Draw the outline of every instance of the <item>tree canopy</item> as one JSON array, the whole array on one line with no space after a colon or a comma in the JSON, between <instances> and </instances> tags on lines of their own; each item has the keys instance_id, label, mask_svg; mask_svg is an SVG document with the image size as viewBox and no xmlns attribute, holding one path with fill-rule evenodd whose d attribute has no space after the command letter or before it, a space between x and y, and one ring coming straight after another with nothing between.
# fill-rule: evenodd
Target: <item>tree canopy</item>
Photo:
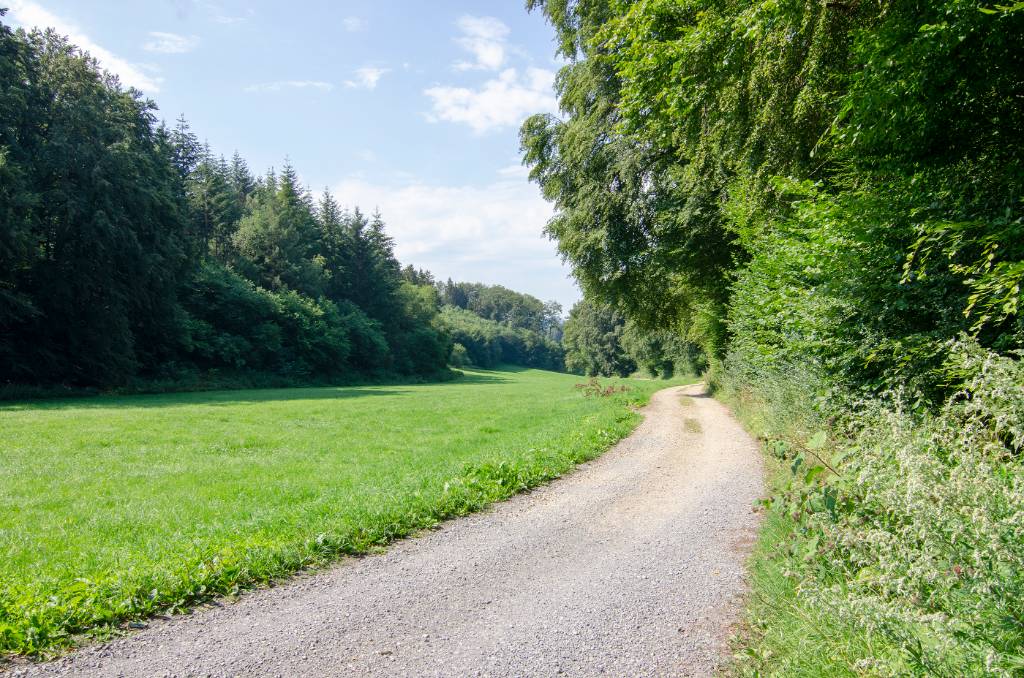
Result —
<instances>
[{"instance_id":1,"label":"tree canopy","mask_svg":"<svg viewBox=\"0 0 1024 678\"><path fill-rule=\"evenodd\" d=\"M927 390L942 385L945 341L966 331L987 347L1003 351L1021 347L1023 334L1019 311L1022 264L1022 124L1024 12L1017 7L984 7L960 0L925 3L720 2L716 0L530 0L528 7L543 12L558 33L559 53L568 60L556 80L563 118L540 114L525 121L521 133L524 162L557 212L547 227L589 297L614 306L645 328L670 330L696 341L719 363L729 355L737 365L779 366L793 360L820 363L846 383L882 385L909 379Z\"/></svg>"},{"instance_id":2,"label":"tree canopy","mask_svg":"<svg viewBox=\"0 0 1024 678\"><path fill-rule=\"evenodd\" d=\"M343 210L327 192L316 202L287 161L281 171L255 178L237 152L229 163L200 142L183 117L170 128L157 122L155 105L100 71L95 61L52 31L14 31L0 22L0 325L0 382L114 387L135 379L180 379L192 374L265 374L302 380L393 374L429 374L444 370L450 348L448 336L434 324L440 301L428 279L405 280L381 215Z\"/></svg>"}]
</instances>

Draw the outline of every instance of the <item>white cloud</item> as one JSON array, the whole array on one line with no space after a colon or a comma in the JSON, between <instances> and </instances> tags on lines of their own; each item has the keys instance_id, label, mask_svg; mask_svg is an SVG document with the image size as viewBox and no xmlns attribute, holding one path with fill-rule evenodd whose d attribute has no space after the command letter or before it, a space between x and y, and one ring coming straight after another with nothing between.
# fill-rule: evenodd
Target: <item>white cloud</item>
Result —
<instances>
[{"instance_id":1,"label":"white cloud","mask_svg":"<svg viewBox=\"0 0 1024 678\"><path fill-rule=\"evenodd\" d=\"M118 76L123 84L153 94L159 92L161 79L146 74L141 67L118 56L94 42L74 24L52 13L37 3L24 0L9 0L9 18L16 24L27 29L36 28L43 29L52 28L60 34L67 36L70 42L87 52L98 61L101 67Z\"/></svg>"},{"instance_id":2,"label":"white cloud","mask_svg":"<svg viewBox=\"0 0 1024 678\"><path fill-rule=\"evenodd\" d=\"M254 9L248 8L244 16L229 14L219 5L211 3L203 3L202 5L209 16L210 20L216 23L224 25L231 25L244 22L254 15Z\"/></svg>"},{"instance_id":3,"label":"white cloud","mask_svg":"<svg viewBox=\"0 0 1024 678\"><path fill-rule=\"evenodd\" d=\"M185 36L168 32L153 31L149 33L151 40L145 43L143 47L146 51L159 53L172 54L178 54L190 52L198 46L200 39L196 36Z\"/></svg>"},{"instance_id":4,"label":"white cloud","mask_svg":"<svg viewBox=\"0 0 1024 678\"><path fill-rule=\"evenodd\" d=\"M542 198L538 189L521 178L510 177L499 171L492 181L475 185L436 185L413 178L403 181L374 182L358 177L348 177L331 188L340 203L349 207L359 206L366 214L380 207L390 235L395 238L397 255L400 261L429 269L439 278L500 284L546 299L555 298L568 308L580 295L559 259L554 244L543 236L543 227L552 215L552 206Z\"/></svg>"},{"instance_id":5,"label":"white cloud","mask_svg":"<svg viewBox=\"0 0 1024 678\"><path fill-rule=\"evenodd\" d=\"M360 68L355 71L354 79L347 80L343 83L349 88L374 89L382 76L390 72L390 69L376 67L366 66Z\"/></svg>"},{"instance_id":6,"label":"white cloud","mask_svg":"<svg viewBox=\"0 0 1024 678\"><path fill-rule=\"evenodd\" d=\"M529 175L529 168L521 164L518 163L498 169L498 173L500 176L510 178L527 179Z\"/></svg>"},{"instance_id":7,"label":"white cloud","mask_svg":"<svg viewBox=\"0 0 1024 678\"><path fill-rule=\"evenodd\" d=\"M494 17L477 17L465 15L457 19L457 25L463 35L454 41L474 56L474 62L460 61L455 64L456 70L470 70L474 69L499 70L506 61L506 40L510 31L507 25Z\"/></svg>"},{"instance_id":8,"label":"white cloud","mask_svg":"<svg viewBox=\"0 0 1024 678\"><path fill-rule=\"evenodd\" d=\"M365 31L368 27L368 21L362 18L354 16L347 16L342 21L343 28L348 32L356 32Z\"/></svg>"},{"instance_id":9,"label":"white cloud","mask_svg":"<svg viewBox=\"0 0 1024 678\"><path fill-rule=\"evenodd\" d=\"M444 121L468 124L477 134L497 128L516 126L530 114L547 111L552 113L558 109L553 90L554 73L544 69L528 68L521 78L516 69L510 68L501 72L498 77L487 81L478 89L447 86L436 86L423 91L432 101L432 109L427 117L430 122Z\"/></svg>"},{"instance_id":10,"label":"white cloud","mask_svg":"<svg viewBox=\"0 0 1024 678\"><path fill-rule=\"evenodd\" d=\"M248 92L277 92L287 88L294 89L304 89L308 88L323 91L329 91L333 89L334 85L328 82L307 80L287 80L253 84L245 87L244 90Z\"/></svg>"}]
</instances>

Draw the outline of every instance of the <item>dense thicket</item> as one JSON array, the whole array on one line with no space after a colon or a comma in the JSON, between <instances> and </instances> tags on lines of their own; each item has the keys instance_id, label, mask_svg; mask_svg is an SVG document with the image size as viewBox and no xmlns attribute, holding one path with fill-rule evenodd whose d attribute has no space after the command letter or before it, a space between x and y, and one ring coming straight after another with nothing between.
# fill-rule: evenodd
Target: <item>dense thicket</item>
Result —
<instances>
[{"instance_id":1,"label":"dense thicket","mask_svg":"<svg viewBox=\"0 0 1024 678\"><path fill-rule=\"evenodd\" d=\"M566 119L538 115L523 124L524 160L559 212L547 227L589 294L612 302L646 325L688 332L719 360L732 350L741 363L813 358L854 384L923 377L934 386L945 340L970 330L983 345L1004 351L1021 346L1020 279L1024 274L1021 219L1023 80L1020 11L993 9L958 0L920 4L835 3L633 2L534 0L558 30L561 54L572 61L559 73L558 88Z\"/></svg>"},{"instance_id":2,"label":"dense thicket","mask_svg":"<svg viewBox=\"0 0 1024 678\"><path fill-rule=\"evenodd\" d=\"M434 323L440 300L431 283L404 279L381 217L342 210L328 192L315 202L288 164L281 173L255 178L237 153L229 163L201 144L182 119L172 130L156 122L154 104L97 69L96 62L54 33L14 31L0 23L0 382L111 386L142 379L256 374L303 380L394 374L428 374L445 369L450 342Z\"/></svg>"},{"instance_id":3,"label":"dense thicket","mask_svg":"<svg viewBox=\"0 0 1024 678\"><path fill-rule=\"evenodd\" d=\"M535 115L521 127L524 160L557 213L547 227L593 303L609 305L639 327L673 333L700 344L711 361L714 383L776 413L775 429L793 431L799 447L814 439L818 456L827 455L828 423L842 422L843 454L804 476L795 514L805 549L790 567L806 619L847 621L867 643L841 647L845 634L800 645L835 661L828 671L881 674L1010 672L1021 666L1021 607L995 604L985 590L1017 597L1021 580L1010 572L1024 563L1024 534L1002 521L1021 519L1008 507L1020 493L1021 463L1021 410L1016 396L1024 389L1017 364L1024 341L1020 304L1024 262L1024 8L958 0L892 3L871 2L684 0L529 0L556 28L560 54L569 61L556 80L563 116ZM989 531L971 531L976 551L969 565L956 565L957 594L939 588L958 549L937 546L950 535L926 532L965 519L972 484L993 488L986 510L999 517ZM866 487L903 498L892 510ZM765 661L760 670L798 672L804 668ZM997 493L985 473L1008 480ZM874 397L863 413L849 404ZM976 402L969 417L957 403ZM866 549L871 539L894 548ZM913 584L890 575L902 569Z\"/></svg>"}]
</instances>

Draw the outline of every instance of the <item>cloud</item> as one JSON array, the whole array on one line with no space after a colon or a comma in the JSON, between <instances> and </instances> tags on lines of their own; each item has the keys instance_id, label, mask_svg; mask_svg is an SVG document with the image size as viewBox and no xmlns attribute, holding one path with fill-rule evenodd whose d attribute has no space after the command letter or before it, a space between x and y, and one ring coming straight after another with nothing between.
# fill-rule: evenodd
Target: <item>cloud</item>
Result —
<instances>
[{"instance_id":1,"label":"cloud","mask_svg":"<svg viewBox=\"0 0 1024 678\"><path fill-rule=\"evenodd\" d=\"M502 177L523 179L524 180L529 177L530 168L518 163L498 169L498 174Z\"/></svg>"},{"instance_id":2,"label":"cloud","mask_svg":"<svg viewBox=\"0 0 1024 678\"><path fill-rule=\"evenodd\" d=\"M362 18L354 16L347 16L342 21L342 25L345 31L350 32L358 32L367 30L368 26L368 21Z\"/></svg>"},{"instance_id":3,"label":"cloud","mask_svg":"<svg viewBox=\"0 0 1024 678\"><path fill-rule=\"evenodd\" d=\"M244 16L228 14L221 6L211 3L202 3L202 6L207 13L212 22L224 25L231 25L244 22L254 15L254 10L250 8L246 10L246 14Z\"/></svg>"},{"instance_id":4,"label":"cloud","mask_svg":"<svg viewBox=\"0 0 1024 678\"><path fill-rule=\"evenodd\" d=\"M454 41L474 56L474 62L460 61L454 65L457 70L499 70L506 61L506 40L510 31L507 25L494 17L477 17L465 15L456 20L457 25L463 35Z\"/></svg>"},{"instance_id":5,"label":"cloud","mask_svg":"<svg viewBox=\"0 0 1024 678\"><path fill-rule=\"evenodd\" d=\"M528 68L521 78L516 69L510 68L501 72L498 77L487 81L478 89L448 86L435 86L424 91L425 95L432 99L432 111L426 116L430 122L446 121L467 124L478 134L497 128L517 126L530 114L546 111L553 112L557 110L557 103L553 91L554 73L545 69Z\"/></svg>"},{"instance_id":6,"label":"cloud","mask_svg":"<svg viewBox=\"0 0 1024 678\"><path fill-rule=\"evenodd\" d=\"M287 80L253 84L245 87L243 91L250 92L277 92L287 88L292 89L316 89L322 91L330 91L334 88L333 84L321 81L305 80Z\"/></svg>"},{"instance_id":7,"label":"cloud","mask_svg":"<svg viewBox=\"0 0 1024 678\"><path fill-rule=\"evenodd\" d=\"M344 81L345 86L351 88L374 89L382 76L390 72L390 69L384 68L366 66L356 70L354 79Z\"/></svg>"},{"instance_id":8,"label":"cloud","mask_svg":"<svg viewBox=\"0 0 1024 678\"><path fill-rule=\"evenodd\" d=\"M380 207L390 235L395 238L397 255L400 261L427 268L440 278L500 284L546 299L554 298L568 307L581 296L558 257L554 244L543 236L543 227L552 215L552 206L542 198L538 189L520 178L509 177L500 172L491 180L471 185L437 185L414 178L377 182L350 176L331 188L340 203L349 207L359 206L367 214Z\"/></svg>"},{"instance_id":9,"label":"cloud","mask_svg":"<svg viewBox=\"0 0 1024 678\"><path fill-rule=\"evenodd\" d=\"M174 33L154 31L149 33L151 40L147 42L143 45L143 49L150 52L169 54L180 54L190 52L198 46L200 39L196 36L184 36Z\"/></svg>"},{"instance_id":10,"label":"cloud","mask_svg":"<svg viewBox=\"0 0 1024 678\"><path fill-rule=\"evenodd\" d=\"M16 24L27 29L36 28L42 29L53 28L57 33L67 36L70 41L96 59L102 68L118 76L123 84L153 94L159 92L161 79L146 74L141 66L132 63L116 55L94 42L74 24L63 19L52 13L37 3L24 0L9 0L9 18Z\"/></svg>"}]
</instances>

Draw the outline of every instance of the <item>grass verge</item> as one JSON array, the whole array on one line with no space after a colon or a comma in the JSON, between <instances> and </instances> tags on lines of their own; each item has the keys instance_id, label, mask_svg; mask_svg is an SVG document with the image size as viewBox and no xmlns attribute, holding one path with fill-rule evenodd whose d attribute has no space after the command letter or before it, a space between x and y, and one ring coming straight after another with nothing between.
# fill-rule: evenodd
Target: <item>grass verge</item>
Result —
<instances>
[{"instance_id":1,"label":"grass verge","mask_svg":"<svg viewBox=\"0 0 1024 678\"><path fill-rule=\"evenodd\" d=\"M630 409L672 382L608 380L612 384L628 384L631 390L608 397L584 397L574 387L577 377L534 370L469 371L461 381L420 385L231 391L17 403L0 405L0 551L6 554L0 566L0 654L44 655L160 611L180 611L211 597L230 594L343 556L362 553L548 481L604 451L634 428L640 417Z\"/></svg>"}]
</instances>

